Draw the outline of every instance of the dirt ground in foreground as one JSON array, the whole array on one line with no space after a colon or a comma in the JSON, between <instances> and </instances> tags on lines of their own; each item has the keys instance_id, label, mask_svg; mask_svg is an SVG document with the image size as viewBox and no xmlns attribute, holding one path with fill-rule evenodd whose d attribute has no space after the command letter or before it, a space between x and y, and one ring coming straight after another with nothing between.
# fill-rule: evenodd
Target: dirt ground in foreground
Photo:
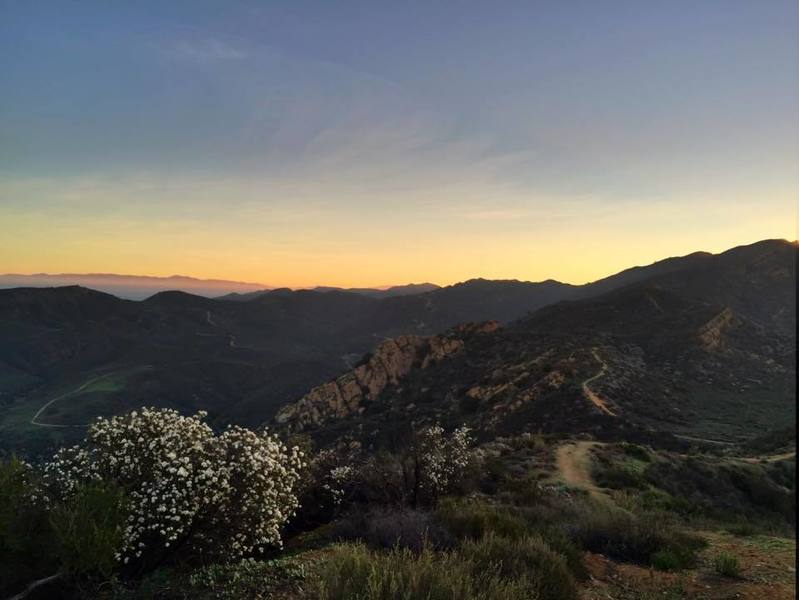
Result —
<instances>
[{"instance_id":1,"label":"dirt ground in foreground","mask_svg":"<svg viewBox=\"0 0 799 600\"><path fill-rule=\"evenodd\" d=\"M669 599L726 600L740 599L763 600L794 600L796 596L796 543L794 539L758 536L740 538L727 534L711 532L699 532L708 542L708 547L703 550L699 565L694 569L678 573L669 573L627 564L616 563L601 555L588 553L585 560L591 577L582 591L583 600L630 600ZM721 552L727 552L737 557L741 565L740 578L723 577L714 572L713 558Z\"/></svg>"}]
</instances>

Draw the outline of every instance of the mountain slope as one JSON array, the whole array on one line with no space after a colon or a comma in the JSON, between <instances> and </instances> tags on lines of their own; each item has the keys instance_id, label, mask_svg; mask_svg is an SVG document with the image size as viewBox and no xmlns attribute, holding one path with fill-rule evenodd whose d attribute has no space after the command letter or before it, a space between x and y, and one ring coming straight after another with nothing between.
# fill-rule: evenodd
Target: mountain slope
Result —
<instances>
[{"instance_id":1,"label":"mountain slope","mask_svg":"<svg viewBox=\"0 0 799 600\"><path fill-rule=\"evenodd\" d=\"M283 427L308 431L324 440L350 434L374 440L402 422L435 418L451 425L466 421L487 436L524 431L591 431L600 436L649 437L672 434L721 441L735 441L763 434L795 418L795 277L796 245L774 240L736 249L716 256L693 255L683 269L670 269L595 298L557 303L499 330L462 341L463 349L440 361L425 364L420 356L402 378L376 395L363 393L336 415L300 409L325 397L315 390L282 410L277 420Z\"/></svg>"},{"instance_id":2,"label":"mountain slope","mask_svg":"<svg viewBox=\"0 0 799 600\"><path fill-rule=\"evenodd\" d=\"M409 334L426 339L460 323L496 320L507 326L495 333L469 337L465 352L432 366L419 376L419 388L444 395L430 400L403 396L397 401L437 409L473 410L475 419L503 397L510 404L527 397L555 397L542 389L548 385L586 409L580 383L600 371L594 350L611 366L610 375L591 382L599 393L613 382L639 381L635 389L657 391L678 383L667 369L687 369L681 362L650 369L653 360L696 346L702 371L691 375L698 382L723 377L741 399L740 386L758 386L747 379L773 382L771 373L757 375L750 363L770 361L786 370L784 341L793 321L793 264L797 248L787 242L769 241L715 256L695 255L656 263L588 286L571 286L552 281L538 283L476 280L419 294L380 299L341 291L275 290L243 303L207 298L179 292L163 292L137 303L78 287L0 290L0 446L23 448L51 444L54 437L74 434L93 417L145 405L173 406L187 412L205 408L219 424L234 421L253 426L273 417L281 406L302 397L308 390L352 369L363 355L386 339ZM644 405L631 390L608 398L609 406L621 403L625 417L643 424ZM725 370L728 354L741 361L742 376L734 378ZM555 402L535 419L550 416L553 428L559 422L553 414L567 406ZM611 288L615 282L627 286L591 301L592 290ZM642 352L647 368L642 371L632 357ZM502 427L503 408L497 408L493 426ZM684 401L678 410L697 410ZM30 418L47 405L33 424Z\"/></svg>"}]
</instances>

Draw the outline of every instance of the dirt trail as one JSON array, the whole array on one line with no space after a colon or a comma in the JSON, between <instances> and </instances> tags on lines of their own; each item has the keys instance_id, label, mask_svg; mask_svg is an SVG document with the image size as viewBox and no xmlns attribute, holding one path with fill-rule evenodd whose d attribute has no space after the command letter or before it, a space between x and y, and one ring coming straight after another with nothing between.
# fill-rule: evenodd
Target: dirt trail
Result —
<instances>
[{"instance_id":1,"label":"dirt trail","mask_svg":"<svg viewBox=\"0 0 799 600\"><path fill-rule=\"evenodd\" d=\"M724 446L731 446L734 444L731 442L707 438L703 438L679 434L674 433L674 437L685 440L717 445Z\"/></svg>"},{"instance_id":2,"label":"dirt trail","mask_svg":"<svg viewBox=\"0 0 799 600\"><path fill-rule=\"evenodd\" d=\"M196 331L197 336L210 337L227 337L228 341L228 346L231 348L244 348L237 344L236 336L230 333L211 333ZM206 321L211 327L218 328L219 326L217 322L213 319L213 315L209 309L206 313Z\"/></svg>"},{"instance_id":3,"label":"dirt trail","mask_svg":"<svg viewBox=\"0 0 799 600\"><path fill-rule=\"evenodd\" d=\"M740 460L750 463L769 462L777 462L782 460L786 460L791 458L795 458L796 454L795 450L792 451L773 455L761 456L749 457L745 457Z\"/></svg>"},{"instance_id":4,"label":"dirt trail","mask_svg":"<svg viewBox=\"0 0 799 600\"><path fill-rule=\"evenodd\" d=\"M39 417L52 405L56 402L65 398L76 395L97 381L107 378L115 373L107 373L91 378L75 389L55 397L43 404L30 420L30 424L35 426L59 428L84 428L89 425L70 425L64 424L46 423L39 421ZM153 369L152 365L143 365L142 369L146 370Z\"/></svg>"},{"instance_id":5,"label":"dirt trail","mask_svg":"<svg viewBox=\"0 0 799 600\"><path fill-rule=\"evenodd\" d=\"M43 423L38 421L39 416L49 407L58 400L77 394L93 383L108 376L108 373L89 380L74 390L60 395L52 399L43 405L30 420L31 425L46 427L64 428L83 427L83 425L68 425L47 423Z\"/></svg>"},{"instance_id":6,"label":"dirt trail","mask_svg":"<svg viewBox=\"0 0 799 600\"><path fill-rule=\"evenodd\" d=\"M608 500L607 494L595 484L590 472L590 464L591 460L590 453L591 449L600 443L592 441L579 441L574 443L564 444L556 449L556 464L562 478L570 486L586 490L593 498Z\"/></svg>"},{"instance_id":7,"label":"dirt trail","mask_svg":"<svg viewBox=\"0 0 799 600\"><path fill-rule=\"evenodd\" d=\"M719 532L699 531L695 532L707 541L708 545L700 554L698 564L691 568L680 572L665 572L631 564L617 563L599 554L585 553L585 561L590 577L583 588L581 598L585 600L599 600L641 598L690 598L698 600L728 600L732 599L751 600L792 600L796 598L796 543L794 539L763 536L740 538ZM736 556L741 566L741 577L722 577L716 573L713 564L714 558L722 552Z\"/></svg>"},{"instance_id":8,"label":"dirt trail","mask_svg":"<svg viewBox=\"0 0 799 600\"><path fill-rule=\"evenodd\" d=\"M588 386L590 383L605 375L607 368L607 363L599 356L596 348L592 348L592 353L595 359L600 363L601 367L599 372L582 383L582 389L585 396L598 408L604 413L610 416L616 416L616 413L609 408L604 400Z\"/></svg>"}]
</instances>

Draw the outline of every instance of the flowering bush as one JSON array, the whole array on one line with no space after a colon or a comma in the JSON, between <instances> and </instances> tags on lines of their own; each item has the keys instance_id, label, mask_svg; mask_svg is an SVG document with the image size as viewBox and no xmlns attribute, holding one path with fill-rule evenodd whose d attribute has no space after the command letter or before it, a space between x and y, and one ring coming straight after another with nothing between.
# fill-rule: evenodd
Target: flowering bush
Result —
<instances>
[{"instance_id":1,"label":"flowering bush","mask_svg":"<svg viewBox=\"0 0 799 600\"><path fill-rule=\"evenodd\" d=\"M156 562L177 549L229 560L281 544L280 529L297 507L295 487L302 464L302 453L295 448L289 450L276 437L233 426L217 437L204 421L205 412L184 418L175 410L146 408L109 419L98 418L82 444L59 451L44 470L44 479L53 497L59 499L69 498L81 484L90 481L108 481L120 486L127 499L127 519L117 557L122 562Z\"/></svg>"},{"instance_id":2,"label":"flowering bush","mask_svg":"<svg viewBox=\"0 0 799 600\"><path fill-rule=\"evenodd\" d=\"M360 453L357 449L346 446L335 447L308 452L311 456L303 470L301 481L296 485L301 508L295 518L292 519L290 527L296 530L304 530L311 529L334 518L350 501L357 485L358 467L361 461Z\"/></svg>"},{"instance_id":3,"label":"flowering bush","mask_svg":"<svg viewBox=\"0 0 799 600\"><path fill-rule=\"evenodd\" d=\"M417 474L419 486L435 497L447 491L452 483L463 474L470 462L470 447L472 440L470 429L464 426L457 429L447 438L442 427L436 424L423 429L418 433L414 453L419 463Z\"/></svg>"},{"instance_id":4,"label":"flowering bush","mask_svg":"<svg viewBox=\"0 0 799 600\"><path fill-rule=\"evenodd\" d=\"M453 491L456 486L461 483L476 454L471 450L472 438L469 427L460 427L447 436L442 427L436 424L412 431L410 443L394 452L383 451L369 456L358 468L358 472L354 475L359 499L368 503L409 505L415 508L424 505L436 505L440 496Z\"/></svg>"}]
</instances>

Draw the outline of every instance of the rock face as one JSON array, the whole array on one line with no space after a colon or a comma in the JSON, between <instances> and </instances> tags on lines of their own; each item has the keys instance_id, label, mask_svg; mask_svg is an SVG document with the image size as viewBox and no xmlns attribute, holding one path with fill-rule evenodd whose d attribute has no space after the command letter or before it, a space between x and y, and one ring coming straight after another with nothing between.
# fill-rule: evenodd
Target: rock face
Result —
<instances>
[{"instance_id":1,"label":"rock face","mask_svg":"<svg viewBox=\"0 0 799 600\"><path fill-rule=\"evenodd\" d=\"M711 352L722 350L724 349L724 343L723 334L726 329L737 324L738 321L731 308L727 307L700 328L698 336L701 345L706 351Z\"/></svg>"},{"instance_id":2,"label":"rock face","mask_svg":"<svg viewBox=\"0 0 799 600\"><path fill-rule=\"evenodd\" d=\"M390 385L396 385L414 368L425 369L463 349L467 337L472 334L495 331L499 326L494 320L480 324L461 325L444 335L428 336L405 335L382 342L365 361L354 369L331 381L314 388L299 400L284 407L275 417L275 421L285 428L296 431L363 412L366 404L377 400L384 389Z\"/></svg>"}]
</instances>

